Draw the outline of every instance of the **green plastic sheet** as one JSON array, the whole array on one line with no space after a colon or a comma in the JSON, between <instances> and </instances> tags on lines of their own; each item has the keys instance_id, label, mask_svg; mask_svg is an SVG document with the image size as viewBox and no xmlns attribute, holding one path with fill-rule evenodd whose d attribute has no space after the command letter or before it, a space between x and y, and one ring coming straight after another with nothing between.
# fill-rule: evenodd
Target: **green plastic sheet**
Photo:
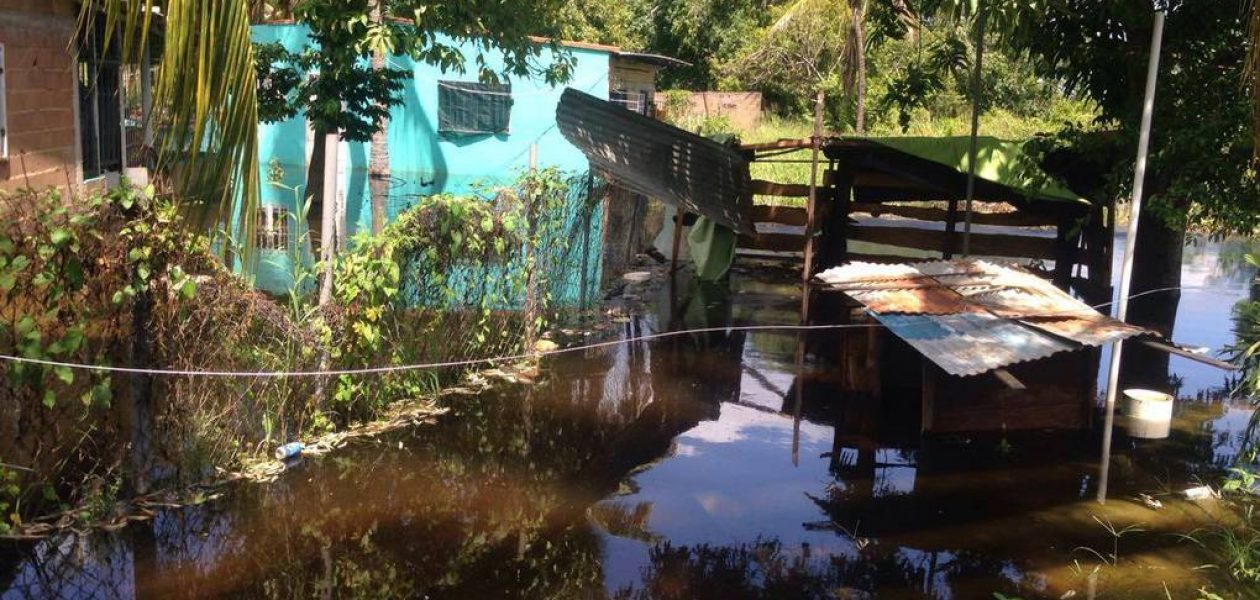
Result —
<instances>
[{"instance_id":1,"label":"green plastic sheet","mask_svg":"<svg viewBox=\"0 0 1260 600\"><path fill-rule=\"evenodd\" d=\"M1089 202L1068 188L1060 181L1045 172L1037 161L1024 151L1023 146L1019 143L986 136L977 137L977 160L976 177L1017 190L1029 196L1043 199L1085 203ZM865 139L917 157L950 167L964 174L968 172L970 160L970 136L948 136L944 137L871 137Z\"/></svg>"},{"instance_id":2,"label":"green plastic sheet","mask_svg":"<svg viewBox=\"0 0 1260 600\"><path fill-rule=\"evenodd\" d=\"M726 275L734 259L736 246L736 236L735 232L702 216L692 226L687 238L690 254L695 265L697 278L702 281L717 281Z\"/></svg>"}]
</instances>

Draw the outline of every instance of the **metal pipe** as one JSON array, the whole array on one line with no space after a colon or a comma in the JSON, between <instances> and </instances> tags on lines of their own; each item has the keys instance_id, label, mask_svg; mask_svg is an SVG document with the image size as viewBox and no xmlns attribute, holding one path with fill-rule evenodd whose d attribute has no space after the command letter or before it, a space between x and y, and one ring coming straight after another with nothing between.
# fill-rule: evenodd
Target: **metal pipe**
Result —
<instances>
[{"instance_id":1,"label":"metal pipe","mask_svg":"<svg viewBox=\"0 0 1260 600\"><path fill-rule=\"evenodd\" d=\"M1132 191L1130 216L1126 234L1126 245L1121 268L1118 300L1116 304L1114 317L1121 322L1126 320L1130 291L1131 279L1146 170L1151 125L1165 18L1163 10L1156 10L1154 18L1146 84ZM1097 499L1099 503L1105 504L1108 486L1109 467L1116 398L1123 341L1117 341L1112 344L1107 383L1104 427Z\"/></svg>"}]
</instances>

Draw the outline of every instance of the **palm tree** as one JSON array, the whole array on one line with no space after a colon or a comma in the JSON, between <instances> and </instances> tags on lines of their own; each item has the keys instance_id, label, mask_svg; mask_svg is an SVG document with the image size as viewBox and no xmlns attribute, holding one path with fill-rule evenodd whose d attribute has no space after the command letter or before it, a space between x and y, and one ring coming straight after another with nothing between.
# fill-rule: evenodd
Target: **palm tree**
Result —
<instances>
[{"instance_id":1,"label":"palm tree","mask_svg":"<svg viewBox=\"0 0 1260 600\"><path fill-rule=\"evenodd\" d=\"M234 232L243 243L245 265L252 246L260 188L255 67L249 16L261 6L263 0L99 0L83 3L80 15L81 27L93 19L104 18L107 31L120 33L113 42L121 44L124 60L136 60L147 43L156 14L164 19L164 43L154 88L156 120L167 128L158 146L158 170L167 176L175 196L204 225ZM231 244L224 244L225 257L230 257ZM233 215L233 207L239 199L239 214Z\"/></svg>"}]
</instances>

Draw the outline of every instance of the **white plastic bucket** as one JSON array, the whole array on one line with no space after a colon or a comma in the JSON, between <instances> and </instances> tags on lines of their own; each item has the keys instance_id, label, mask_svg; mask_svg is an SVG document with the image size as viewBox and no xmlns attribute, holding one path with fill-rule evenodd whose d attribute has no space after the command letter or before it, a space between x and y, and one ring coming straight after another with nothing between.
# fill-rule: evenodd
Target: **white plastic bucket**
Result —
<instances>
[{"instance_id":1,"label":"white plastic bucket","mask_svg":"<svg viewBox=\"0 0 1260 600\"><path fill-rule=\"evenodd\" d=\"M1161 439L1169 437L1173 410L1173 396L1159 391L1141 389L1128 389L1123 391L1126 401L1126 413L1129 435L1133 437L1148 439Z\"/></svg>"}]
</instances>

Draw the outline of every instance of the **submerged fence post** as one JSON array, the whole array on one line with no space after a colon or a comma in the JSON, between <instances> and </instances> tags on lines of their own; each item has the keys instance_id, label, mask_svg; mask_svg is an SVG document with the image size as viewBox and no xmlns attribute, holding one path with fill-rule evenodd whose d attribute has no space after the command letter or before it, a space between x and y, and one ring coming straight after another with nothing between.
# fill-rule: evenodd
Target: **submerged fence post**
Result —
<instances>
[{"instance_id":1,"label":"submerged fence post","mask_svg":"<svg viewBox=\"0 0 1260 600\"><path fill-rule=\"evenodd\" d=\"M1165 15L1164 10L1155 10L1146 84L1132 191L1130 216L1126 234L1126 245L1122 263L1120 282L1114 317L1121 322L1126 320L1133 262L1141 208L1155 93L1157 81ZM1106 393L1105 415L1097 501L1105 505L1108 487L1109 468L1115 408L1123 340L1118 340L1112 344Z\"/></svg>"},{"instance_id":2,"label":"submerged fence post","mask_svg":"<svg viewBox=\"0 0 1260 600\"><path fill-rule=\"evenodd\" d=\"M584 224L582 232L582 259L581 264L579 308L584 313L588 304L588 297L589 243L591 222L594 210L593 193L593 173L588 171L585 199L583 205Z\"/></svg>"}]
</instances>

